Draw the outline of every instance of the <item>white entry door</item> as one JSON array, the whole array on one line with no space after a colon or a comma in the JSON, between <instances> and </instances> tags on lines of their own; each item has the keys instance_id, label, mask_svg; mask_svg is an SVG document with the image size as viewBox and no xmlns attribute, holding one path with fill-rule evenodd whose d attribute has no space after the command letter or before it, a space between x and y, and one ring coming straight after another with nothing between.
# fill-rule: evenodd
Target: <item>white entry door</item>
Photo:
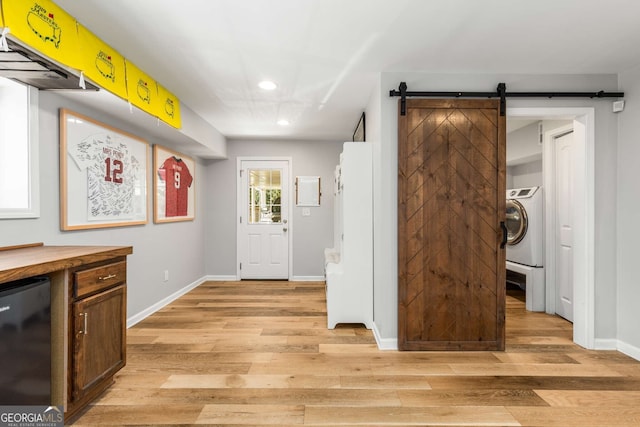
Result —
<instances>
[{"instance_id":1,"label":"white entry door","mask_svg":"<svg viewBox=\"0 0 640 427\"><path fill-rule=\"evenodd\" d=\"M247 160L239 159L240 181L238 187L239 214L238 235L238 247L239 275L241 279L288 279L289 273L289 160Z\"/></svg>"},{"instance_id":2,"label":"white entry door","mask_svg":"<svg viewBox=\"0 0 640 427\"><path fill-rule=\"evenodd\" d=\"M573 140L575 135L571 132L555 138L556 166L556 241L556 287L557 291L556 302L556 310L557 314L568 320L573 322L573 298L574 276L573 272L574 250L574 213L575 185L574 181L575 173L575 150Z\"/></svg>"}]
</instances>

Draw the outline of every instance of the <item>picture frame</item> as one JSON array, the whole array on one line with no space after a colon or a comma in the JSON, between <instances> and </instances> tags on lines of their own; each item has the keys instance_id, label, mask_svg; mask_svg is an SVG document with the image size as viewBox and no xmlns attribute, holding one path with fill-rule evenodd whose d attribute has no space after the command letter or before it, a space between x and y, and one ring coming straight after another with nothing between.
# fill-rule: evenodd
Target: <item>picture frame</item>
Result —
<instances>
[{"instance_id":1,"label":"picture frame","mask_svg":"<svg viewBox=\"0 0 640 427\"><path fill-rule=\"evenodd\" d=\"M195 174L196 163L192 158L181 153L159 145L153 145L154 169L154 223L162 223L194 220L196 198L195 187L196 183Z\"/></svg>"},{"instance_id":2,"label":"picture frame","mask_svg":"<svg viewBox=\"0 0 640 427\"><path fill-rule=\"evenodd\" d=\"M321 189L320 178L319 176L297 176L295 181L296 191L296 206L320 206Z\"/></svg>"},{"instance_id":3,"label":"picture frame","mask_svg":"<svg viewBox=\"0 0 640 427\"><path fill-rule=\"evenodd\" d=\"M67 109L59 109L60 130L59 155L60 169L60 227L64 231L125 226L140 225L148 223L148 184L147 180L149 155L149 144L143 139L89 117Z\"/></svg>"},{"instance_id":4,"label":"picture frame","mask_svg":"<svg viewBox=\"0 0 640 427\"><path fill-rule=\"evenodd\" d=\"M362 142L366 141L366 128L365 113L363 112L360 117L352 136L352 141L355 142Z\"/></svg>"}]
</instances>

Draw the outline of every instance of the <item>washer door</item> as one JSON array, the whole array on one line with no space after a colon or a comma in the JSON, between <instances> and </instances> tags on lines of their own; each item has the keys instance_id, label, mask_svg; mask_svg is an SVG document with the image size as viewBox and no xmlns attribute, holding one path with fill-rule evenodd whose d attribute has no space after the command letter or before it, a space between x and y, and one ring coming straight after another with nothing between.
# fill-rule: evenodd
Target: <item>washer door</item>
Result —
<instances>
[{"instance_id":1,"label":"washer door","mask_svg":"<svg viewBox=\"0 0 640 427\"><path fill-rule=\"evenodd\" d=\"M528 223L527 214L525 209L521 203L516 200L507 199L506 204L506 217L507 239L507 245L517 245L525 236L527 231Z\"/></svg>"}]
</instances>

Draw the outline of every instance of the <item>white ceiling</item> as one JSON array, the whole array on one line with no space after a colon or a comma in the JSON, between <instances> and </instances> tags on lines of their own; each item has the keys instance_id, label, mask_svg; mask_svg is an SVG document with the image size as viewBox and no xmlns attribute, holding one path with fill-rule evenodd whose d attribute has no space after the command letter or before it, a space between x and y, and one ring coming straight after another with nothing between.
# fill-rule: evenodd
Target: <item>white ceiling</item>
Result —
<instances>
[{"instance_id":1,"label":"white ceiling","mask_svg":"<svg viewBox=\"0 0 640 427\"><path fill-rule=\"evenodd\" d=\"M640 2L635 0L252 0L53 0L97 35L171 91L185 104L229 138L277 138L323 140L348 140L373 91L377 74L389 71L415 71L437 73L576 73L583 74L620 72L640 64ZM272 92L263 91L256 86L264 78L278 83L278 89ZM287 118L292 124L287 127L277 126L276 120Z\"/></svg>"}]
</instances>

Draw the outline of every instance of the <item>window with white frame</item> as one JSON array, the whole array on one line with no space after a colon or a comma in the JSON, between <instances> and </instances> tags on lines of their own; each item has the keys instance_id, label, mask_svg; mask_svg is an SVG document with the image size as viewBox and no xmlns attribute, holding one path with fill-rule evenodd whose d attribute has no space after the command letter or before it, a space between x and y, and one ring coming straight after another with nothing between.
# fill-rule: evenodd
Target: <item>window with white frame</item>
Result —
<instances>
[{"instance_id":1,"label":"window with white frame","mask_svg":"<svg viewBox=\"0 0 640 427\"><path fill-rule=\"evenodd\" d=\"M37 89L0 77L0 218L31 218L39 216L38 148L38 116Z\"/></svg>"}]
</instances>

